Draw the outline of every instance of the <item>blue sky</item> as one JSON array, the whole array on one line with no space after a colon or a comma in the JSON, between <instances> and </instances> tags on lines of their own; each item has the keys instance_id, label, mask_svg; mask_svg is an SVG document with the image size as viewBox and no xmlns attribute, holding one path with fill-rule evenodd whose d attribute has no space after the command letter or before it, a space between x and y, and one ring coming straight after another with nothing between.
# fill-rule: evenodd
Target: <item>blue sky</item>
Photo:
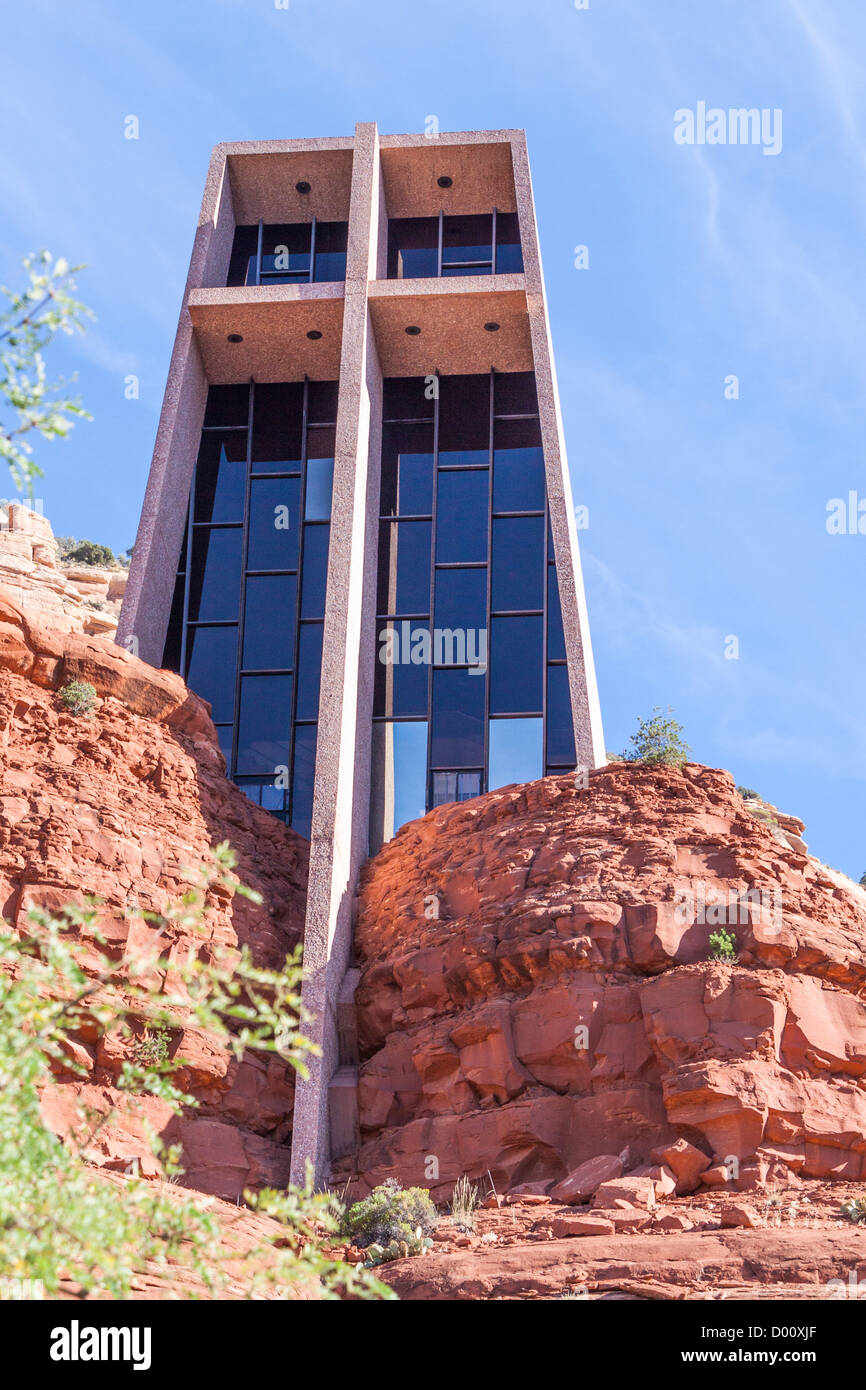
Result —
<instances>
[{"instance_id":1,"label":"blue sky","mask_svg":"<svg viewBox=\"0 0 866 1390\"><path fill-rule=\"evenodd\" d=\"M125 548L134 537L209 152L216 141L350 133L357 120L376 120L384 132L420 131L431 114L444 130L524 126L528 135L575 500L590 507L582 550L608 748L622 749L639 716L672 704L699 761L721 766L805 822L812 852L858 879L865 868L866 535L828 535L826 503L855 489L864 500L864 220L866 216L866 13L861 0L590 0L586 11L569 0L444 0L432 7L409 0L292 0L285 11L267 0L151 0L145 5L29 0L3 16L4 81L0 90L0 278L9 283L21 254L41 246L87 265L78 286L99 320L88 334L54 356L59 370L74 372L95 422L77 426L69 443L40 445L44 507L56 530ZM712 106L782 109L782 151L770 158L758 146L676 145L673 113L701 102ZM124 399L124 376L133 371L142 381L139 401ZM140 140L123 139L124 117L140 120ZM589 269L574 269L575 246L589 247ZM739 377L739 400L724 399L727 375ZM725 659L725 638L739 638L739 659Z\"/></svg>"}]
</instances>

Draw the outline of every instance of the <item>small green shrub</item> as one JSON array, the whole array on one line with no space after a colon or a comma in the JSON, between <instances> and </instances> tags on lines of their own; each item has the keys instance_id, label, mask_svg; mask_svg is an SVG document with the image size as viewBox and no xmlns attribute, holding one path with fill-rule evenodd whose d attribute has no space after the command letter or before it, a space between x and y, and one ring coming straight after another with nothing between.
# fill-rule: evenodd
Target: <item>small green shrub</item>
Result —
<instances>
[{"instance_id":1,"label":"small green shrub","mask_svg":"<svg viewBox=\"0 0 866 1390\"><path fill-rule=\"evenodd\" d=\"M841 1206L841 1214L843 1218L857 1224L866 1223L866 1198L852 1198L845 1202Z\"/></svg>"},{"instance_id":2,"label":"small green shrub","mask_svg":"<svg viewBox=\"0 0 866 1390\"><path fill-rule=\"evenodd\" d=\"M369 1196L351 1206L344 1214L341 1225L341 1234L349 1238L362 1249L375 1245L386 1251L392 1242L416 1244L433 1231L438 1223L438 1214L427 1190L417 1187L402 1189L396 1179L391 1178L375 1188ZM388 1258L400 1258L393 1254Z\"/></svg>"},{"instance_id":3,"label":"small green shrub","mask_svg":"<svg viewBox=\"0 0 866 1390\"><path fill-rule=\"evenodd\" d=\"M66 710L73 715L83 715L90 714L95 706L97 698L97 692L94 686L89 682L73 680L65 685L60 691L60 698Z\"/></svg>"},{"instance_id":4,"label":"small green shrub","mask_svg":"<svg viewBox=\"0 0 866 1390\"><path fill-rule=\"evenodd\" d=\"M455 1225L468 1233L473 1232L475 1225L475 1213L480 1201L479 1193L477 1188L464 1174L458 1181L453 1190L451 1206L451 1212Z\"/></svg>"},{"instance_id":5,"label":"small green shrub","mask_svg":"<svg viewBox=\"0 0 866 1390\"><path fill-rule=\"evenodd\" d=\"M169 1050L172 1038L171 1029L159 1022L154 1025L146 1025L142 1035L136 1042L132 1050L132 1059L135 1067L148 1070L163 1068L169 1062Z\"/></svg>"},{"instance_id":6,"label":"small green shrub","mask_svg":"<svg viewBox=\"0 0 866 1390\"><path fill-rule=\"evenodd\" d=\"M651 765L681 766L690 760L691 748L682 739L683 726L672 718L673 711L669 705L666 711L657 705L649 719L639 719L637 732L630 739L631 748L622 753L623 760Z\"/></svg>"},{"instance_id":7,"label":"small green shrub","mask_svg":"<svg viewBox=\"0 0 866 1390\"><path fill-rule=\"evenodd\" d=\"M753 789L740 785L735 788L737 792L743 800L761 800L758 793Z\"/></svg>"},{"instance_id":8,"label":"small green shrub","mask_svg":"<svg viewBox=\"0 0 866 1390\"><path fill-rule=\"evenodd\" d=\"M118 562L110 547L86 539L78 541L71 537L57 537L61 559L66 563L103 568L116 568Z\"/></svg>"},{"instance_id":9,"label":"small green shrub","mask_svg":"<svg viewBox=\"0 0 866 1390\"><path fill-rule=\"evenodd\" d=\"M860 886L866 887L866 873L865 871L861 877L860 876L859 883Z\"/></svg>"},{"instance_id":10,"label":"small green shrub","mask_svg":"<svg viewBox=\"0 0 866 1390\"><path fill-rule=\"evenodd\" d=\"M735 963L737 959L736 938L722 926L719 930L710 934L709 941L711 952L710 959L731 963Z\"/></svg>"},{"instance_id":11,"label":"small green shrub","mask_svg":"<svg viewBox=\"0 0 866 1390\"><path fill-rule=\"evenodd\" d=\"M367 1258L360 1268L369 1268L398 1259L426 1254L433 1244L431 1239L422 1235L420 1226L418 1227L408 1240L393 1240L385 1247L375 1241L367 1247Z\"/></svg>"}]
</instances>

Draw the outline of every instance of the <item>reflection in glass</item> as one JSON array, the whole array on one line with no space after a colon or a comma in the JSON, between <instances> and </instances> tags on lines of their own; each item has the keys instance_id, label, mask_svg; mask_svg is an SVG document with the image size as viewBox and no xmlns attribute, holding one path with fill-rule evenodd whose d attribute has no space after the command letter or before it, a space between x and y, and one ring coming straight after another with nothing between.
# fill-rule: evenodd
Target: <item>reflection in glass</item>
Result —
<instances>
[{"instance_id":1,"label":"reflection in glass","mask_svg":"<svg viewBox=\"0 0 866 1390\"><path fill-rule=\"evenodd\" d=\"M432 806L438 806L447 803L465 801L481 794L481 775L480 771L437 771L432 774Z\"/></svg>"},{"instance_id":2,"label":"reflection in glass","mask_svg":"<svg viewBox=\"0 0 866 1390\"><path fill-rule=\"evenodd\" d=\"M405 521L397 523L382 522L379 529L378 592L377 602L378 612L383 615L423 615L429 613L430 599L431 523L426 521Z\"/></svg>"},{"instance_id":3,"label":"reflection in glass","mask_svg":"<svg viewBox=\"0 0 866 1390\"><path fill-rule=\"evenodd\" d=\"M442 668L433 671L433 686L431 764L433 768L468 768L484 766L484 716L485 676L470 671Z\"/></svg>"},{"instance_id":4,"label":"reflection in glass","mask_svg":"<svg viewBox=\"0 0 866 1390\"><path fill-rule=\"evenodd\" d=\"M489 728L489 757L488 790L519 783L535 780L543 775L543 719L538 718L490 720Z\"/></svg>"},{"instance_id":5,"label":"reflection in glass","mask_svg":"<svg viewBox=\"0 0 866 1390\"><path fill-rule=\"evenodd\" d=\"M543 453L541 446L531 447L497 448L494 453L493 513L506 512L544 511L545 502L545 483Z\"/></svg>"},{"instance_id":6,"label":"reflection in glass","mask_svg":"<svg viewBox=\"0 0 866 1390\"><path fill-rule=\"evenodd\" d=\"M307 460L304 520L309 521L325 521L330 519L332 497L334 462L333 457L311 457Z\"/></svg>"},{"instance_id":7,"label":"reflection in glass","mask_svg":"<svg viewBox=\"0 0 866 1390\"><path fill-rule=\"evenodd\" d=\"M548 564L547 582L548 604L548 660L565 660L566 654L556 567Z\"/></svg>"},{"instance_id":8,"label":"reflection in glass","mask_svg":"<svg viewBox=\"0 0 866 1390\"><path fill-rule=\"evenodd\" d=\"M236 656L237 650L237 626L189 628L187 639L187 683L198 694L211 704L214 723L232 721L234 713Z\"/></svg>"},{"instance_id":9,"label":"reflection in glass","mask_svg":"<svg viewBox=\"0 0 866 1390\"><path fill-rule=\"evenodd\" d=\"M375 723L373 729L370 840L370 852L375 853L405 822L424 816L426 808L428 727L426 721Z\"/></svg>"},{"instance_id":10,"label":"reflection in glass","mask_svg":"<svg viewBox=\"0 0 866 1390\"><path fill-rule=\"evenodd\" d=\"M374 714L378 716L394 716L427 715L429 661L426 656L429 646L429 624L404 621L377 624L376 658L374 680Z\"/></svg>"},{"instance_id":11,"label":"reflection in glass","mask_svg":"<svg viewBox=\"0 0 866 1390\"><path fill-rule=\"evenodd\" d=\"M544 587L544 518L540 517L496 518L492 524L492 584L491 607L495 612L543 609Z\"/></svg>"},{"instance_id":12,"label":"reflection in glass","mask_svg":"<svg viewBox=\"0 0 866 1390\"><path fill-rule=\"evenodd\" d=\"M548 765L559 765L574 766L576 759L573 720L568 681L567 666L548 666L547 707L546 711L547 733L546 761Z\"/></svg>"},{"instance_id":13,"label":"reflection in glass","mask_svg":"<svg viewBox=\"0 0 866 1390\"><path fill-rule=\"evenodd\" d=\"M492 713L533 713L542 709L543 658L542 637L543 618L539 616L527 617L496 617L491 620L490 653L490 709Z\"/></svg>"},{"instance_id":14,"label":"reflection in glass","mask_svg":"<svg viewBox=\"0 0 866 1390\"><path fill-rule=\"evenodd\" d=\"M288 766L292 683L292 675L242 676L238 730L237 774L260 774L272 779L277 777L279 768Z\"/></svg>"},{"instance_id":15,"label":"reflection in glass","mask_svg":"<svg viewBox=\"0 0 866 1390\"><path fill-rule=\"evenodd\" d=\"M193 534L191 574L188 621L237 621L239 607L242 531L240 526L226 529L195 528Z\"/></svg>"},{"instance_id":16,"label":"reflection in glass","mask_svg":"<svg viewBox=\"0 0 866 1390\"><path fill-rule=\"evenodd\" d=\"M296 725L292 787L292 810L291 823L296 832L309 840L311 832L317 734L317 725Z\"/></svg>"},{"instance_id":17,"label":"reflection in glass","mask_svg":"<svg viewBox=\"0 0 866 1390\"><path fill-rule=\"evenodd\" d=\"M488 484L489 469L476 471L438 472L436 563L485 562L487 558Z\"/></svg>"},{"instance_id":18,"label":"reflection in glass","mask_svg":"<svg viewBox=\"0 0 866 1390\"><path fill-rule=\"evenodd\" d=\"M253 480L250 486L250 504L248 570L295 570L298 564L300 479L292 477L276 479L265 478Z\"/></svg>"},{"instance_id":19,"label":"reflection in glass","mask_svg":"<svg viewBox=\"0 0 866 1390\"><path fill-rule=\"evenodd\" d=\"M435 590L434 624L438 629L486 630L487 592L487 568L440 569L436 571Z\"/></svg>"},{"instance_id":20,"label":"reflection in glass","mask_svg":"<svg viewBox=\"0 0 866 1390\"><path fill-rule=\"evenodd\" d=\"M269 576L253 576L247 579L243 651L243 667L248 670L291 669L294 663L294 644L297 579L295 575Z\"/></svg>"},{"instance_id":21,"label":"reflection in glass","mask_svg":"<svg viewBox=\"0 0 866 1390\"><path fill-rule=\"evenodd\" d=\"M322 652L323 624L319 623L302 623L300 630L298 664L298 681L296 715L297 720L316 720L318 715Z\"/></svg>"},{"instance_id":22,"label":"reflection in glass","mask_svg":"<svg viewBox=\"0 0 866 1390\"><path fill-rule=\"evenodd\" d=\"M203 432L196 468L194 518L195 522L241 522L243 517L246 477L246 431L216 432Z\"/></svg>"},{"instance_id":23,"label":"reflection in glass","mask_svg":"<svg viewBox=\"0 0 866 1390\"><path fill-rule=\"evenodd\" d=\"M325 605L330 527L326 525L316 524L307 524L304 529L302 592L301 614L302 618L324 617Z\"/></svg>"}]
</instances>

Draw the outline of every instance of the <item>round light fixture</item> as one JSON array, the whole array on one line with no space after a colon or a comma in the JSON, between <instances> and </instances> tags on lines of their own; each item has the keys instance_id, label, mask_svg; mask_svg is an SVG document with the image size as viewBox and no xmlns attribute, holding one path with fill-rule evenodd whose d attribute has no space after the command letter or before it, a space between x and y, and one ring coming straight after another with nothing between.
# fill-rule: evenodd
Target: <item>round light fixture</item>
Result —
<instances>
[{"instance_id":1,"label":"round light fixture","mask_svg":"<svg viewBox=\"0 0 866 1390\"><path fill-rule=\"evenodd\" d=\"M310 183L304 180L299 180L295 186L297 192L304 195L309 194L311 190L311 186Z\"/></svg>"},{"instance_id":2,"label":"round light fixture","mask_svg":"<svg viewBox=\"0 0 866 1390\"><path fill-rule=\"evenodd\" d=\"M437 182L438 186L444 189L452 187L453 181L452 176L444 175L438 176Z\"/></svg>"},{"instance_id":3,"label":"round light fixture","mask_svg":"<svg viewBox=\"0 0 866 1390\"><path fill-rule=\"evenodd\" d=\"M492 332L500 331L500 323L493 321L489 321L484 324L485 331Z\"/></svg>"},{"instance_id":4,"label":"round light fixture","mask_svg":"<svg viewBox=\"0 0 866 1390\"><path fill-rule=\"evenodd\" d=\"M318 340L322 338L322 332L318 330L311 330L307 332L307 338L311 340Z\"/></svg>"},{"instance_id":5,"label":"round light fixture","mask_svg":"<svg viewBox=\"0 0 866 1390\"><path fill-rule=\"evenodd\" d=\"M418 336L421 332L421 327L414 325L410 325L405 328L405 334L412 336Z\"/></svg>"},{"instance_id":6,"label":"round light fixture","mask_svg":"<svg viewBox=\"0 0 866 1390\"><path fill-rule=\"evenodd\" d=\"M227 342L235 344L243 342L243 335L236 333L229 333L227 336Z\"/></svg>"}]
</instances>

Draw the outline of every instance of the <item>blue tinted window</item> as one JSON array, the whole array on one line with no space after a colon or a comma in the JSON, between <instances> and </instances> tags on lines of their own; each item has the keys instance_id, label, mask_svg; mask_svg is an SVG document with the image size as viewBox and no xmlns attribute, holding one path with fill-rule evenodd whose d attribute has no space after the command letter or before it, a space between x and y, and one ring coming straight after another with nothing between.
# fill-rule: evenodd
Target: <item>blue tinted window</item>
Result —
<instances>
[{"instance_id":1,"label":"blue tinted window","mask_svg":"<svg viewBox=\"0 0 866 1390\"><path fill-rule=\"evenodd\" d=\"M237 777L237 784L250 801L285 821L287 816L288 791L283 787L274 785L273 781L260 778L248 777Z\"/></svg>"},{"instance_id":2,"label":"blue tinted window","mask_svg":"<svg viewBox=\"0 0 866 1390\"><path fill-rule=\"evenodd\" d=\"M406 621L378 624L376 645L374 711L377 716L395 716L426 715L428 700L428 676L430 661L429 625Z\"/></svg>"},{"instance_id":3,"label":"blue tinted window","mask_svg":"<svg viewBox=\"0 0 866 1390\"><path fill-rule=\"evenodd\" d=\"M461 802L480 795L482 775L480 771L444 771L434 772L432 778L432 806L436 806L453 802Z\"/></svg>"},{"instance_id":4,"label":"blue tinted window","mask_svg":"<svg viewBox=\"0 0 866 1390\"><path fill-rule=\"evenodd\" d=\"M488 469L478 471L456 472L439 472L438 479L436 553L436 563L485 562L487 557L488 497Z\"/></svg>"},{"instance_id":5,"label":"blue tinted window","mask_svg":"<svg viewBox=\"0 0 866 1390\"><path fill-rule=\"evenodd\" d=\"M371 797L371 851L374 852L404 824L425 815L427 788L427 740L428 726L426 721L398 723L379 723L374 725Z\"/></svg>"},{"instance_id":6,"label":"blue tinted window","mask_svg":"<svg viewBox=\"0 0 866 1390\"><path fill-rule=\"evenodd\" d=\"M308 459L306 472L305 521L323 521L330 520L332 496L334 461L333 457L312 457Z\"/></svg>"},{"instance_id":7,"label":"blue tinted window","mask_svg":"<svg viewBox=\"0 0 866 1390\"><path fill-rule=\"evenodd\" d=\"M530 713L542 711L543 654L542 647L542 617L493 618L491 624L490 647L490 709L492 713Z\"/></svg>"},{"instance_id":8,"label":"blue tinted window","mask_svg":"<svg viewBox=\"0 0 866 1390\"><path fill-rule=\"evenodd\" d=\"M217 730L218 742L219 747L225 759L227 772L230 771L231 765L233 733L233 723L216 725Z\"/></svg>"},{"instance_id":9,"label":"blue tinted window","mask_svg":"<svg viewBox=\"0 0 866 1390\"><path fill-rule=\"evenodd\" d=\"M246 431L232 431L223 433L214 431L203 433L196 469L194 518L195 522L241 522L243 518L246 478Z\"/></svg>"},{"instance_id":10,"label":"blue tinted window","mask_svg":"<svg viewBox=\"0 0 866 1390\"><path fill-rule=\"evenodd\" d=\"M193 691L212 704L212 718L216 723L233 720L235 695L235 675L237 644L237 627L190 628L187 637L187 683Z\"/></svg>"},{"instance_id":11,"label":"blue tinted window","mask_svg":"<svg viewBox=\"0 0 866 1390\"><path fill-rule=\"evenodd\" d=\"M303 383L269 383L255 385L251 455L253 472L300 472L302 448Z\"/></svg>"},{"instance_id":12,"label":"blue tinted window","mask_svg":"<svg viewBox=\"0 0 866 1390\"><path fill-rule=\"evenodd\" d=\"M292 678L288 675L274 676L242 676L238 732L237 772L241 774L259 774L274 779L279 768L288 766L291 713Z\"/></svg>"},{"instance_id":13,"label":"blue tinted window","mask_svg":"<svg viewBox=\"0 0 866 1390\"><path fill-rule=\"evenodd\" d=\"M304 529L301 617L306 618L324 617L325 605L330 527L322 524L308 525Z\"/></svg>"},{"instance_id":14,"label":"blue tinted window","mask_svg":"<svg viewBox=\"0 0 866 1390\"><path fill-rule=\"evenodd\" d=\"M443 768L480 767L484 762L484 721L485 677L466 670L439 669L433 672L433 707L431 751L431 766Z\"/></svg>"},{"instance_id":15,"label":"blue tinted window","mask_svg":"<svg viewBox=\"0 0 866 1390\"><path fill-rule=\"evenodd\" d=\"M493 492L493 511L498 512L543 511L545 504L545 484L543 452L540 446L520 448L497 448L494 453Z\"/></svg>"},{"instance_id":16,"label":"blue tinted window","mask_svg":"<svg viewBox=\"0 0 866 1390\"><path fill-rule=\"evenodd\" d=\"M489 728L489 757L488 790L534 780L542 776L544 771L543 763L542 738L543 720L539 718L491 720Z\"/></svg>"},{"instance_id":17,"label":"blue tinted window","mask_svg":"<svg viewBox=\"0 0 866 1390\"><path fill-rule=\"evenodd\" d=\"M436 571L435 584L434 625L439 628L486 629L487 594L487 567L478 569L441 569Z\"/></svg>"},{"instance_id":18,"label":"blue tinted window","mask_svg":"<svg viewBox=\"0 0 866 1390\"><path fill-rule=\"evenodd\" d=\"M292 812L291 823L296 832L306 838L310 838L311 830L317 734L317 728L314 724L296 727L295 738L292 789Z\"/></svg>"},{"instance_id":19,"label":"blue tinted window","mask_svg":"<svg viewBox=\"0 0 866 1390\"><path fill-rule=\"evenodd\" d=\"M555 565L549 565L547 574L548 596L548 660L565 660L566 656L557 574Z\"/></svg>"},{"instance_id":20,"label":"blue tinted window","mask_svg":"<svg viewBox=\"0 0 866 1390\"><path fill-rule=\"evenodd\" d=\"M522 517L516 518L494 519L493 524L492 589L491 607L496 611L541 609L543 605L545 561L544 554L544 517Z\"/></svg>"},{"instance_id":21,"label":"blue tinted window","mask_svg":"<svg viewBox=\"0 0 866 1390\"><path fill-rule=\"evenodd\" d=\"M247 426L249 403L249 386L245 384L233 385L211 386L208 391L204 420L204 426Z\"/></svg>"},{"instance_id":22,"label":"blue tinted window","mask_svg":"<svg viewBox=\"0 0 866 1390\"><path fill-rule=\"evenodd\" d=\"M309 624L301 624L298 663L298 680L296 718L299 720L318 719L318 714L322 650L323 625L319 623Z\"/></svg>"},{"instance_id":23,"label":"blue tinted window","mask_svg":"<svg viewBox=\"0 0 866 1390\"><path fill-rule=\"evenodd\" d=\"M294 662L294 644L297 580L295 575L249 577L246 582L246 598L243 651L243 667L250 670L265 669L292 669Z\"/></svg>"},{"instance_id":24,"label":"blue tinted window","mask_svg":"<svg viewBox=\"0 0 866 1390\"><path fill-rule=\"evenodd\" d=\"M574 765L576 758L571 705L569 692L567 666L548 666L547 709L547 763L553 765L559 764Z\"/></svg>"},{"instance_id":25,"label":"blue tinted window","mask_svg":"<svg viewBox=\"0 0 866 1390\"><path fill-rule=\"evenodd\" d=\"M248 565L249 570L296 570L298 558L300 479L290 478L253 480L251 484Z\"/></svg>"},{"instance_id":26,"label":"blue tinted window","mask_svg":"<svg viewBox=\"0 0 866 1390\"><path fill-rule=\"evenodd\" d=\"M189 597L189 621L202 621L237 620L239 607L242 536L241 527L226 529L195 528L193 536L191 579Z\"/></svg>"},{"instance_id":27,"label":"blue tinted window","mask_svg":"<svg viewBox=\"0 0 866 1390\"><path fill-rule=\"evenodd\" d=\"M378 611L382 614L424 615L429 613L430 599L430 570L431 522L380 523L378 590Z\"/></svg>"}]
</instances>

